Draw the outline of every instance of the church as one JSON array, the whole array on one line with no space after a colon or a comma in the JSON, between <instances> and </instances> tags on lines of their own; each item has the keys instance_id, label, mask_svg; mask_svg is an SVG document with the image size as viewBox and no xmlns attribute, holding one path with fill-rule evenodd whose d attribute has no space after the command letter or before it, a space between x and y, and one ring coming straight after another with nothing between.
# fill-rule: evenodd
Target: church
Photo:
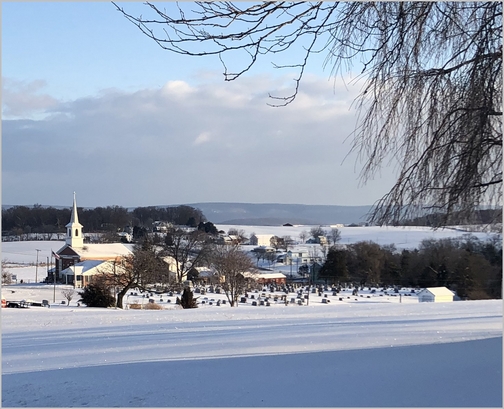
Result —
<instances>
[{"instance_id":1,"label":"church","mask_svg":"<svg viewBox=\"0 0 504 409\"><path fill-rule=\"evenodd\" d=\"M131 247L122 243L90 244L84 242L83 227L79 222L77 208L76 197L74 191L73 205L70 220L66 226L66 232L65 245L57 251L53 253L56 263L55 272L57 281L67 284L73 284L75 288L81 288L86 286L90 281L92 276L102 271L110 268L110 264L118 260L122 257L132 255ZM55 276L48 277L48 281L51 283Z\"/></svg>"}]
</instances>

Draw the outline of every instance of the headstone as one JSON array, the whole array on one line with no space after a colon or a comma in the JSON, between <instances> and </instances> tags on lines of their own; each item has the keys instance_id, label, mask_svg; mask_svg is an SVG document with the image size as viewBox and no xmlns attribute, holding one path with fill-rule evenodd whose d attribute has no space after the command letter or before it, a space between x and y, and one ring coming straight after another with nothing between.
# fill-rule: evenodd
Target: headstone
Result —
<instances>
[{"instance_id":1,"label":"headstone","mask_svg":"<svg viewBox=\"0 0 504 409\"><path fill-rule=\"evenodd\" d=\"M254 294L251 294L250 297L251 299L255 299L255 298Z\"/></svg>"},{"instance_id":2,"label":"headstone","mask_svg":"<svg viewBox=\"0 0 504 409\"><path fill-rule=\"evenodd\" d=\"M323 298L322 301L322 303L326 304L328 300L327 298Z\"/></svg>"},{"instance_id":3,"label":"headstone","mask_svg":"<svg viewBox=\"0 0 504 409\"><path fill-rule=\"evenodd\" d=\"M149 303L155 303L155 300L151 298L149 299Z\"/></svg>"},{"instance_id":4,"label":"headstone","mask_svg":"<svg viewBox=\"0 0 504 409\"><path fill-rule=\"evenodd\" d=\"M255 301L253 301L252 304L252 306L257 306L257 302Z\"/></svg>"},{"instance_id":5,"label":"headstone","mask_svg":"<svg viewBox=\"0 0 504 409\"><path fill-rule=\"evenodd\" d=\"M294 303L296 302L295 298L291 298L291 301L289 302Z\"/></svg>"},{"instance_id":6,"label":"headstone","mask_svg":"<svg viewBox=\"0 0 504 409\"><path fill-rule=\"evenodd\" d=\"M222 304L226 304L226 300L222 300ZM242 300L245 299L245 301L246 303L246 299L244 298L242 298Z\"/></svg>"},{"instance_id":7,"label":"headstone","mask_svg":"<svg viewBox=\"0 0 504 409\"><path fill-rule=\"evenodd\" d=\"M261 306L264 306L265 305L265 301L261 300L260 303Z\"/></svg>"},{"instance_id":8,"label":"headstone","mask_svg":"<svg viewBox=\"0 0 504 409\"><path fill-rule=\"evenodd\" d=\"M242 303L246 303L247 301L246 297L241 297L240 303L241 302Z\"/></svg>"},{"instance_id":9,"label":"headstone","mask_svg":"<svg viewBox=\"0 0 504 409\"><path fill-rule=\"evenodd\" d=\"M268 302L266 302L266 306L270 306L270 303Z\"/></svg>"}]
</instances>

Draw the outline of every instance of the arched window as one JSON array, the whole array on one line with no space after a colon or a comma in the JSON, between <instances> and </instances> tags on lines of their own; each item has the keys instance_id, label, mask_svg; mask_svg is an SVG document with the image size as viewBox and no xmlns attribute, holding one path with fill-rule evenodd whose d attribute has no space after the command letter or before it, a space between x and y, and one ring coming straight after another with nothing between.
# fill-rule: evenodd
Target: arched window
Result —
<instances>
[{"instance_id":1,"label":"arched window","mask_svg":"<svg viewBox=\"0 0 504 409\"><path fill-rule=\"evenodd\" d=\"M75 236L78 237L78 229L75 229Z\"/></svg>"},{"instance_id":2,"label":"arched window","mask_svg":"<svg viewBox=\"0 0 504 409\"><path fill-rule=\"evenodd\" d=\"M71 229L68 229L68 237L71 237Z\"/></svg>"}]
</instances>

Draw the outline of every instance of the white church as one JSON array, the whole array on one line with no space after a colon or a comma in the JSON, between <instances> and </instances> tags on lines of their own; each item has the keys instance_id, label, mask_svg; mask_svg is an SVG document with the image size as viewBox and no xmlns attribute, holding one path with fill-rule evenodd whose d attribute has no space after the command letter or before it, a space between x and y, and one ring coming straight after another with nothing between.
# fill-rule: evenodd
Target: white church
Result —
<instances>
[{"instance_id":1,"label":"white church","mask_svg":"<svg viewBox=\"0 0 504 409\"><path fill-rule=\"evenodd\" d=\"M90 244L84 244L84 237L82 231L83 226L79 223L78 216L75 192L74 191L73 206L70 221L66 226L67 232L66 231L65 245L55 253L56 269L55 267L56 280L66 284L73 284L75 288L81 288L86 286L91 280L92 276L106 271L110 271L114 262L125 256L132 255L132 245L126 245L122 243ZM52 281L53 277L48 280Z\"/></svg>"}]
</instances>

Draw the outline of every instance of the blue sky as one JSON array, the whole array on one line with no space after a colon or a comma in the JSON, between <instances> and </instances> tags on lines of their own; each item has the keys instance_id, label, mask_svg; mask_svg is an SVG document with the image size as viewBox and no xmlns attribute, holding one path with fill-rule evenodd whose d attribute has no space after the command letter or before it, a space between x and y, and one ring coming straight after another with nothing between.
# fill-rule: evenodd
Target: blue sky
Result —
<instances>
[{"instance_id":1,"label":"blue sky","mask_svg":"<svg viewBox=\"0 0 504 409\"><path fill-rule=\"evenodd\" d=\"M218 57L198 58L185 57L164 51L129 22L108 2L77 3L73 2L3 2L2 7L2 204L70 205L73 191L78 193L80 206L139 206L207 202L233 202L355 205L372 204L392 186L392 169L388 169L362 187L358 179L360 165L355 154L347 156L351 147L349 136L355 125L355 111L351 104L360 89L331 78L329 70L322 70L323 55L311 60L297 100L286 108L270 108L268 93L292 91L294 73L271 69L271 58L265 57L248 73L234 82L224 82ZM146 14L149 10L140 3L118 3L133 15ZM162 3L169 12L174 3ZM295 54L282 56L287 61Z\"/></svg>"}]
</instances>

